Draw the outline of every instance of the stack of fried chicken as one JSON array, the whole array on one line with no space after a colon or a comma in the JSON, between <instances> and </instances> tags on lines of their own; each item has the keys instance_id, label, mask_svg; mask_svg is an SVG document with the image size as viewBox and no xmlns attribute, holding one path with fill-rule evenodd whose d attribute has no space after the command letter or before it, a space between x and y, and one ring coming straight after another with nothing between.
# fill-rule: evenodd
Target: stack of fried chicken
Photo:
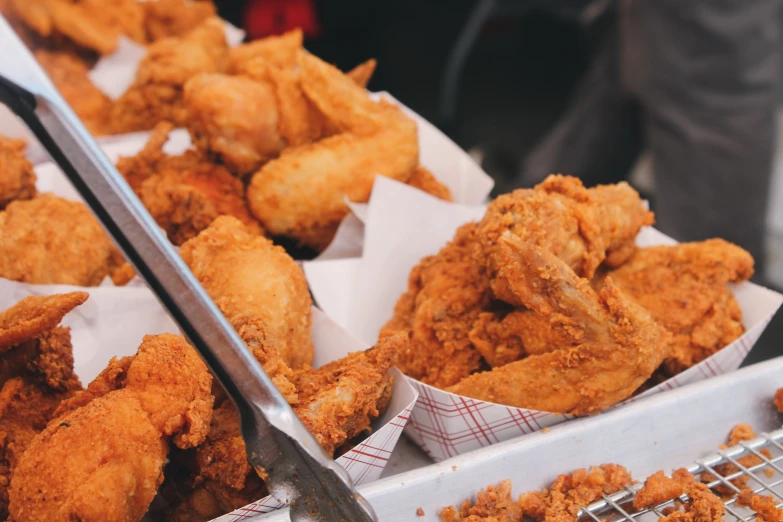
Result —
<instances>
[{"instance_id":1,"label":"stack of fried chicken","mask_svg":"<svg viewBox=\"0 0 783 522\"><path fill-rule=\"evenodd\" d=\"M151 515L167 520L196 521L208 520L266 496L263 480L247 461L236 408L216 384L196 352L179 335L146 336L135 356L111 360L107 368L84 390L74 372L69 329L57 326L64 315L87 299L87 293L76 292L48 297L29 297L0 315L0 516L19 522L46 520L125 521L141 520L158 493L163 507ZM408 341L404 335L389 338L365 352L355 353L317 369L312 368L311 300L302 270L286 252L232 217L221 217L181 248L183 258L316 440L330 454L369 430L371 421L380 415L390 402L392 378L386 373Z\"/></svg>"},{"instance_id":2,"label":"stack of fried chicken","mask_svg":"<svg viewBox=\"0 0 783 522\"><path fill-rule=\"evenodd\" d=\"M381 337L404 332L411 336L410 351L401 355L400 368L408 375L423 382L462 395L506 405L543 411L581 415L596 413L632 395L636 391L681 372L713 354L744 333L741 309L726 283L744 281L753 274L753 259L745 250L719 239L677 245L637 248L634 240L642 227L653 224L653 215L627 183L586 189L577 178L553 175L534 188L517 190L493 200L481 222L465 224L437 255L426 257L411 271L408 291L399 299L392 319L382 328Z\"/></svg>"}]
</instances>

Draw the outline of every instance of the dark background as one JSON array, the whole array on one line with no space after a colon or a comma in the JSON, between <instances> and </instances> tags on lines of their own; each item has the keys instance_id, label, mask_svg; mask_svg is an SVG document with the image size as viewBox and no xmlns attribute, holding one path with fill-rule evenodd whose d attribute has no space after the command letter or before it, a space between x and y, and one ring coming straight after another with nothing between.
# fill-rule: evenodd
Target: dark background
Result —
<instances>
[{"instance_id":1,"label":"dark background","mask_svg":"<svg viewBox=\"0 0 783 522\"><path fill-rule=\"evenodd\" d=\"M312 5L320 28L319 34L307 38L306 48L345 71L370 58L378 59L378 68L369 86L370 90L388 92L442 129L466 150L481 150L484 169L496 179L496 191L508 191L524 157L565 109L569 94L589 63L594 42L604 34L614 15L613 9L596 9L598 2L586 0L558 0L557 10L541 8L548 2L529 0L497 2L498 14L486 23L469 55L460 78L455 117L445 121L438 112L446 61L476 1L472 0L400 0L392 2L287 0L286 4ZM746 365L782 354L783 315L779 312L745 361ZM242 27L246 2L235 0L217 1L221 16ZM285 11L274 19L285 29ZM269 0L270 10L283 5L282 1Z\"/></svg>"}]
</instances>

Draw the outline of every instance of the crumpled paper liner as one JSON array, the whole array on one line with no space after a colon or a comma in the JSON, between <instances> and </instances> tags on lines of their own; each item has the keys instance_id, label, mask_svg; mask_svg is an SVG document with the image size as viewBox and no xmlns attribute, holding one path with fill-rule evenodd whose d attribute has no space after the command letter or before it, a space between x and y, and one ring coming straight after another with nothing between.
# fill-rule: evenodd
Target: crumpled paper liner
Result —
<instances>
[{"instance_id":1,"label":"crumpled paper liner","mask_svg":"<svg viewBox=\"0 0 783 522\"><path fill-rule=\"evenodd\" d=\"M366 343L374 342L382 325L391 317L398 298L406 291L409 273L422 257L435 254L450 240L460 225L483 217L484 207L447 204L392 180L380 179L376 183L366 214L364 252L360 259L305 262L303 266L316 302L339 324ZM456 395L410 379L420 396L412 415L408 433L431 457L437 461L539 430L570 419L565 415L510 407ZM746 331L744 335L709 358L638 396L631 401L737 369L761 334L783 300L780 294L751 283L743 283L731 287L742 309ZM672 239L653 229L644 229L636 240L640 246L676 243Z\"/></svg>"}]
</instances>

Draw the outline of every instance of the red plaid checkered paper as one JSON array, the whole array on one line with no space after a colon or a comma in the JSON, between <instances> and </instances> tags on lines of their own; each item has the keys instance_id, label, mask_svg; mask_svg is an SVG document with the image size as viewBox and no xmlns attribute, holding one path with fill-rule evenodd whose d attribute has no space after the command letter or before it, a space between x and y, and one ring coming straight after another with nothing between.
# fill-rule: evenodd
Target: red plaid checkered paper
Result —
<instances>
[{"instance_id":1,"label":"red plaid checkered paper","mask_svg":"<svg viewBox=\"0 0 783 522\"><path fill-rule=\"evenodd\" d=\"M392 316L394 306L400 295L406 291L409 272L423 257L437 253L463 223L482 218L485 208L444 203L395 181L378 177L365 217L365 238L363 255L360 259L304 263L304 268L315 299L334 320L366 342L374 340L383 324ZM420 395L406 431L436 462L569 420L568 416L505 406L455 395L411 379ZM750 283L742 283L731 288L742 309L746 333L734 342L699 364L632 399L636 400L737 369L783 300L780 294ZM637 242L640 246L677 243L651 227L640 232ZM335 281L343 285L343 292L337 292Z\"/></svg>"}]
</instances>

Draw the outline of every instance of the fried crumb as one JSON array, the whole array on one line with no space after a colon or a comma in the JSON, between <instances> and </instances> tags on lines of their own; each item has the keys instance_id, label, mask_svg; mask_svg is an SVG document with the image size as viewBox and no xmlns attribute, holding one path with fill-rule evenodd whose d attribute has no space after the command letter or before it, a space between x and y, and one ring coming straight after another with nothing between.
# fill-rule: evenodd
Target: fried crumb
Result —
<instances>
[{"instance_id":1,"label":"fried crumb","mask_svg":"<svg viewBox=\"0 0 783 522\"><path fill-rule=\"evenodd\" d=\"M781 388L776 391L774 398L774 402L779 412L783 412L783 388Z\"/></svg>"},{"instance_id":2,"label":"fried crumb","mask_svg":"<svg viewBox=\"0 0 783 522\"><path fill-rule=\"evenodd\" d=\"M545 427L540 430L543 433L547 433L549 432L551 428L549 427Z\"/></svg>"},{"instance_id":3,"label":"fried crumb","mask_svg":"<svg viewBox=\"0 0 783 522\"><path fill-rule=\"evenodd\" d=\"M456 471L457 470L457 466L455 465L454 465L451 467L452 471Z\"/></svg>"},{"instance_id":4,"label":"fried crumb","mask_svg":"<svg viewBox=\"0 0 783 522\"><path fill-rule=\"evenodd\" d=\"M424 510L420 507L418 507L416 511L416 515L419 517L423 517L425 514Z\"/></svg>"},{"instance_id":5,"label":"fried crumb","mask_svg":"<svg viewBox=\"0 0 783 522\"><path fill-rule=\"evenodd\" d=\"M725 449L737 445L741 442L751 440L757 437L757 435L751 426L745 423L742 423L735 426L730 433L726 444L719 447ZM740 458L738 462L747 469L763 463L763 460L755 455L750 454ZM731 463L727 463L715 467L715 471L722 477L729 476L739 471L738 467ZM723 484L719 484L714 488L717 493L721 495L724 499L734 497L735 491L728 486ZM742 490L747 488L749 477L743 475L731 480L731 483L738 489ZM711 472L703 472L700 478L704 482L712 482L716 477ZM769 449L764 449L759 452L766 457L771 459L771 454ZM764 469L765 473L772 472L772 470Z\"/></svg>"},{"instance_id":6,"label":"fried crumb","mask_svg":"<svg viewBox=\"0 0 783 522\"><path fill-rule=\"evenodd\" d=\"M768 495L758 495L747 489L740 492L737 499L738 505L749 507L758 514L756 522L783 522L783 510L777 509L777 503L773 497Z\"/></svg>"}]
</instances>

